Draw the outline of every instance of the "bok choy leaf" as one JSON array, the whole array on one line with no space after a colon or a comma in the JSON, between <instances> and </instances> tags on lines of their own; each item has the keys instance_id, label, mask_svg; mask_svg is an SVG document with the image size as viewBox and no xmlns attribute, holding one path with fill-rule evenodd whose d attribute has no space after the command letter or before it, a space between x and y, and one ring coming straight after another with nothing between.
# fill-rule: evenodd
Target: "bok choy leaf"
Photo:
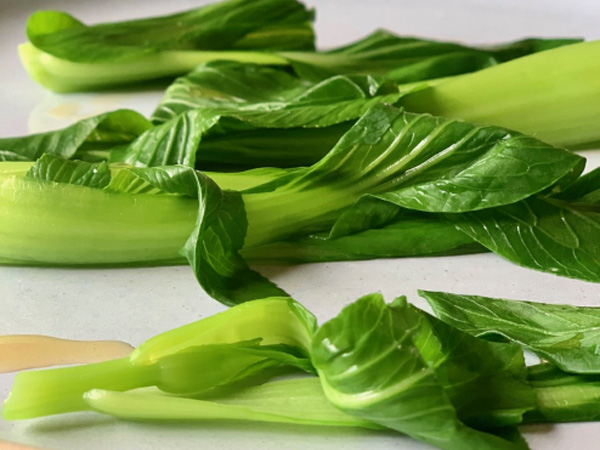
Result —
<instances>
[{"instance_id":1,"label":"bok choy leaf","mask_svg":"<svg viewBox=\"0 0 600 450\"><path fill-rule=\"evenodd\" d=\"M217 292L242 293L221 287L238 284L238 280L252 280L248 285L264 294L255 275L247 271L238 253L241 248L257 247L295 236L329 228L341 210L350 206L365 194L377 195L402 207L431 212L459 212L492 207L516 201L553 184L574 170L581 170L582 159L570 153L502 129L478 127L464 123L428 116L407 114L391 107L379 105L372 108L344 135L328 155L312 167L277 181L245 191L241 195L242 203L224 213L226 217L236 214L247 221L246 233L238 224L230 224L233 234L239 241L212 255L198 253L201 232L195 233L195 243L188 241L187 254L203 287L214 296ZM217 256L224 271L211 273L210 279L202 275L202 261L215 261ZM221 301L237 302L248 298L250 292L244 289L243 297ZM273 288L265 283L264 288L269 292ZM225 222L217 220L219 229ZM210 285L218 286L212 291Z\"/></svg>"},{"instance_id":2,"label":"bok choy leaf","mask_svg":"<svg viewBox=\"0 0 600 450\"><path fill-rule=\"evenodd\" d=\"M369 77L345 77L337 76L318 82L307 82L294 77L284 70L232 62L218 61L202 65L186 76L178 79L168 90L153 116L153 120L161 125L144 134L126 149L112 154L111 160L142 166L181 164L197 167L204 170L225 167L252 167L263 166L289 167L310 165L322 158L357 119L375 104L387 102L393 104L404 94L418 88L418 86L401 89L390 83L380 83Z\"/></svg>"},{"instance_id":3,"label":"bok choy leaf","mask_svg":"<svg viewBox=\"0 0 600 450\"><path fill-rule=\"evenodd\" d=\"M497 369L504 369L506 386L521 384L529 396L513 397L519 415L534 406L532 393L525 382L525 368L523 359L514 359L518 353L513 347L490 343L488 353L483 349L487 345L482 341L471 347L474 342L455 330L439 333L422 314L408 306L402 298L387 306L380 295L373 294L362 298L347 307L335 318L320 327L313 339L312 358L321 380L325 394L330 401L344 412L404 433L443 449L508 449L527 448L525 443L506 440L493 434L471 428L462 421L456 406L462 400L471 401L460 390L461 381L452 379L462 373L482 383L474 394L493 399L495 390L503 386L486 379L486 371L499 377ZM520 371L522 376L513 378L515 370ZM453 391L453 382L457 382L458 391ZM493 401L480 405L484 410ZM478 368L478 364L485 361L488 365ZM468 354L471 362L467 364Z\"/></svg>"},{"instance_id":4,"label":"bok choy leaf","mask_svg":"<svg viewBox=\"0 0 600 450\"><path fill-rule=\"evenodd\" d=\"M474 335L484 337L498 335L517 343L536 353L541 357L550 361L566 372L584 373L600 373L600 359L598 355L599 342L598 325L600 321L600 309L592 307L580 307L501 299L427 291L420 291L420 295L427 300L439 318L452 326Z\"/></svg>"},{"instance_id":5,"label":"bok choy leaf","mask_svg":"<svg viewBox=\"0 0 600 450\"><path fill-rule=\"evenodd\" d=\"M444 42L408 37L397 36L385 30L378 30L364 38L345 46L322 52L283 52L279 54L287 59L301 78L312 79L320 79L339 74L366 74L378 76L401 83L406 83L452 76L472 72L533 53L579 42L579 39L529 39L487 48L471 47L451 42Z\"/></svg>"},{"instance_id":6,"label":"bok choy leaf","mask_svg":"<svg viewBox=\"0 0 600 450\"><path fill-rule=\"evenodd\" d=\"M487 211L470 212L457 216L447 215L458 228L473 239L495 253L519 265L565 276L595 282L600 282L600 209L600 205L575 201L571 202L545 197L533 197L526 200Z\"/></svg>"},{"instance_id":7,"label":"bok choy leaf","mask_svg":"<svg viewBox=\"0 0 600 450\"><path fill-rule=\"evenodd\" d=\"M20 137L4 138L0 139L0 161L34 161L44 154L59 156L63 158L73 158L89 160L106 159L107 150L116 146L128 144L141 134L150 129L153 125L140 114L131 110L119 110L84 119L63 129Z\"/></svg>"},{"instance_id":8,"label":"bok choy leaf","mask_svg":"<svg viewBox=\"0 0 600 450\"><path fill-rule=\"evenodd\" d=\"M421 217L417 216L400 219L382 227L375 227L345 236L332 237L330 233L319 233L273 243L264 246L242 249L240 253L247 260L283 264L313 262L342 261L421 256L442 256L486 252L486 248L478 244L452 224L434 217Z\"/></svg>"}]
</instances>

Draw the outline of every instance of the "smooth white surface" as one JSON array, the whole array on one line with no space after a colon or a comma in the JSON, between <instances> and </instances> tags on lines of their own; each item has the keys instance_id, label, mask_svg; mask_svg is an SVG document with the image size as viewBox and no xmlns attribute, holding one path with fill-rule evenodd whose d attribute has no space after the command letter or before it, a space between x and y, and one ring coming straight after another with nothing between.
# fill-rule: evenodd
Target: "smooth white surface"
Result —
<instances>
[{"instance_id":1,"label":"smooth white surface","mask_svg":"<svg viewBox=\"0 0 600 450\"><path fill-rule=\"evenodd\" d=\"M225 308L203 294L188 266L135 269L56 269L0 267L0 334L38 333L76 339L120 339L136 345L156 333L212 314ZM517 267L492 254L456 257L385 260L365 262L316 264L293 267L256 267L307 306L322 321L336 314L342 307L365 293L380 291L390 300L405 293L412 302L424 306L415 290L424 289L586 305L600 305L600 287L594 284L562 278ZM380 26L399 33L478 43L491 43L531 36L581 36L591 39L600 37L600 4L594 0L564 1L486 1L466 0L447 2L441 0L411 1L344 1L325 0L307 2L318 9L317 32L320 46L334 46L360 37ZM392 433L266 425L213 423L183 424L130 423L85 413L14 423L0 421L0 437L56 450L83 449L229 449L241 446L248 450L337 449L362 449L366 448L419 450L430 447ZM120 107L129 107L148 114L161 96L161 92L58 95L49 93L29 80L16 56L16 45L24 40L25 18L36 9L63 9L89 23L165 13L190 8L204 2L179 0L163 4L151 2L107 0L100 2L0 0L0 138L59 126L78 117ZM522 428L532 449L597 449L600 424L526 426ZM7 395L13 376L0 374L0 399ZM587 152L594 167L600 164L599 153ZM55 107L70 104L67 116Z\"/></svg>"}]
</instances>

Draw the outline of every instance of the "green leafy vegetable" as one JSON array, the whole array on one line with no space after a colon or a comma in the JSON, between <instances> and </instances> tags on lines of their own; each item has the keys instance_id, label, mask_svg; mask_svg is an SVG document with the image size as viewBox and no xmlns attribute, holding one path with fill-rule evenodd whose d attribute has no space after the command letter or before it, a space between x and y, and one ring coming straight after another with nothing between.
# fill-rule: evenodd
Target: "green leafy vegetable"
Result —
<instances>
[{"instance_id":1,"label":"green leafy vegetable","mask_svg":"<svg viewBox=\"0 0 600 450\"><path fill-rule=\"evenodd\" d=\"M384 303L380 295L370 295L361 299L347 307L334 319L323 325L316 333L313 341L312 358L321 380L325 394L332 403L345 412L396 430L444 449L514 449L527 447L469 427L462 422L454 405L459 396L450 394L454 380L450 378L467 359L463 352L478 351L469 347L469 342L464 342L459 332L452 331L447 342L436 339L436 333L427 326L426 318L407 306L405 301L399 300L389 306ZM506 365L510 367L514 361L510 355L490 351L484 360L472 358L471 363L487 360L490 366ZM478 369L470 365L463 368L477 377L478 370L485 374L486 368ZM532 405L522 398L521 408L529 409ZM521 359L523 373L524 365Z\"/></svg>"},{"instance_id":2,"label":"green leafy vegetable","mask_svg":"<svg viewBox=\"0 0 600 450\"><path fill-rule=\"evenodd\" d=\"M298 172L293 178L271 190L268 186L247 191L243 196L249 224L246 245L250 247L291 234L277 218L279 214L296 232L336 210L349 206L365 194L376 195L402 207L430 212L459 212L487 208L511 203L552 185L576 167L581 168L582 159L563 150L557 149L518 134L514 135L502 129L477 127L466 123L423 115L414 115L386 106L379 105L372 108L345 134L327 156L305 172ZM306 211L305 200L311 196L310 211ZM283 203L287 205L285 209L279 208Z\"/></svg>"},{"instance_id":3,"label":"green leafy vegetable","mask_svg":"<svg viewBox=\"0 0 600 450\"><path fill-rule=\"evenodd\" d=\"M262 295L279 295L270 284L258 278L244 266L238 252L242 247L249 248L265 245L284 239L329 227L340 210L351 205L363 195L372 194L404 207L433 212L459 212L510 203L551 185L581 165L581 158L563 150L555 149L530 138L511 134L502 129L476 127L472 125L424 115L412 115L381 104L372 108L344 135L328 155L315 165L272 184L263 185L242 193L243 204L228 204L220 217L217 211L220 195L215 191L211 195L215 206L207 208L214 214L214 226L221 230L226 221L219 218L238 217L222 235L234 236L237 242L227 240L227 246L213 249L211 254L196 251L204 233L197 225L193 246L188 245L188 250L195 247L196 253L188 257L203 287L222 301L236 302L250 298L253 294L246 288L243 292L231 290L228 286L250 286ZM203 261L218 262L225 270L205 276L202 267ZM240 295L226 301L217 292ZM245 233L240 223L245 215L247 226ZM217 187L205 185L209 190Z\"/></svg>"},{"instance_id":4,"label":"green leafy vegetable","mask_svg":"<svg viewBox=\"0 0 600 450\"><path fill-rule=\"evenodd\" d=\"M86 186L94 188L105 188L110 182L111 176L109 167L105 162L97 163L89 163L78 161L71 161L52 157L46 153L33 165L27 174L29 178L40 179L55 182Z\"/></svg>"},{"instance_id":5,"label":"green leafy vegetable","mask_svg":"<svg viewBox=\"0 0 600 450\"><path fill-rule=\"evenodd\" d=\"M600 361L598 357L599 341L598 325L600 321L600 309L591 307L579 307L567 305L558 305L453 294L439 292L419 291L430 304L439 318L450 325L476 336L487 336L498 335L516 342L555 364L563 371L581 373L600 373Z\"/></svg>"},{"instance_id":6,"label":"green leafy vegetable","mask_svg":"<svg viewBox=\"0 0 600 450\"><path fill-rule=\"evenodd\" d=\"M593 170L583 175L576 180L564 190L554 195L554 197L562 200L573 201L586 204L599 205L600 203L600 167L598 167Z\"/></svg>"},{"instance_id":7,"label":"green leafy vegetable","mask_svg":"<svg viewBox=\"0 0 600 450\"><path fill-rule=\"evenodd\" d=\"M29 18L26 31L30 42L20 47L21 60L33 79L50 89L60 92L95 89L165 77L172 77L186 72L203 62L216 59L228 59L268 64L286 63L282 58L266 52L300 49L307 50L314 48L314 36L311 23L314 14L295 0L230 0L173 15L130 21L87 26L68 14L56 11L38 11Z\"/></svg>"},{"instance_id":8,"label":"green leafy vegetable","mask_svg":"<svg viewBox=\"0 0 600 450\"><path fill-rule=\"evenodd\" d=\"M598 420L599 368L589 374L569 374L547 362L526 368L520 345L482 339L444 322L408 304L404 296L387 305L380 294L370 294L354 302L317 330L315 316L289 297L263 299L238 305L218 314L155 336L137 348L130 357L101 363L18 374L2 412L6 419L15 420L74 411L91 410L127 419L162 420L230 420L396 430L444 449L524 449L529 448L514 426L523 423L558 422ZM586 308L573 308L559 320L586 326ZM286 367L310 373L300 378L270 380ZM492 307L499 321L509 322L516 312ZM430 302L438 297L454 300L452 294L424 292ZM531 334L531 325L516 322L512 327ZM551 319L546 321L550 335L555 328Z\"/></svg>"}]
</instances>

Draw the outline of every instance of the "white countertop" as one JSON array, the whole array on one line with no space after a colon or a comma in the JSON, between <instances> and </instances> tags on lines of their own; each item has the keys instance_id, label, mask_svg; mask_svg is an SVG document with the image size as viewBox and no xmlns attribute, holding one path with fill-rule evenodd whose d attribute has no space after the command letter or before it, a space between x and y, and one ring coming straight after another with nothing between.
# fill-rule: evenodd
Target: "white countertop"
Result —
<instances>
[{"instance_id":1,"label":"white countertop","mask_svg":"<svg viewBox=\"0 0 600 450\"><path fill-rule=\"evenodd\" d=\"M188 266L172 267L117 269L71 269L0 267L0 334L44 334L73 339L118 339L136 345L155 334L225 309L202 292ZM293 267L259 266L255 267L308 307L322 321L336 314L345 305L368 292L381 291L389 301L403 293L418 306L423 306L415 291L421 289L586 305L600 305L600 286L521 268L492 254L437 258L413 258L345 263L310 264ZM321 47L337 45L354 40L380 27L402 34L479 43L493 43L531 36L600 38L600 3L593 1L511 1L498 2L470 0L387 1L373 0L368 2L323 0L306 2L318 9L317 33ZM230 449L243 445L245 450L340 449L424 449L428 446L390 432L228 423L161 424L127 422L88 413L11 423L0 420L0 438L57 450L84 449ZM79 103L83 115L126 106L149 115L162 92L56 95L31 82L18 61L16 45L24 40L25 17L37 9L60 9L90 23L166 13L190 8L204 2L177 0L162 5L154 2L106 0L102 2L0 0L0 138L64 125L65 118L51 117L52 107L66 103ZM596 449L600 423L528 426L522 428L532 449ZM12 382L12 375L0 375L0 400L5 398ZM585 152L590 158L589 167L600 166L600 152Z\"/></svg>"}]
</instances>

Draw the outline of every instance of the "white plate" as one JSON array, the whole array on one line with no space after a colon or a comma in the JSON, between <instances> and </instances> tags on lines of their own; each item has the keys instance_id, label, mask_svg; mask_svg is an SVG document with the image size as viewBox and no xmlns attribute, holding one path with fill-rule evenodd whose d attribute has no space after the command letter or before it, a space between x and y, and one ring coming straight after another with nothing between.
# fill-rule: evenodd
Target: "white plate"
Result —
<instances>
[{"instance_id":1,"label":"white plate","mask_svg":"<svg viewBox=\"0 0 600 450\"><path fill-rule=\"evenodd\" d=\"M56 269L0 267L0 334L37 333L76 339L119 339L136 345L154 334L225 309L202 292L188 266L138 269ZM414 258L347 263L312 264L294 267L256 267L324 320L336 314L346 304L367 293L381 290L389 300L401 294L423 307L415 290L425 289L585 305L600 305L600 286L520 268L491 254L444 258ZM478 43L492 43L530 36L580 36L590 39L599 38L600 3L593 1L507 1L501 2L428 0L419 2L372 0L368 2L323 0L310 2L318 11L317 31L321 47L338 45L361 37L379 26L403 34ZM165 424L131 423L87 413L11 423L0 420L0 436L6 439L52 449L194 449L243 448L250 450L366 448L418 450L430 447L393 433L247 424L203 423L193 424ZM193 7L202 2L179 0L163 4L138 0L91 2L0 0L0 138L58 127L81 116L125 106L149 114L162 93L55 95L30 82L16 57L16 45L24 40L25 18L36 9L63 9L89 23L165 13ZM528 426L522 428L533 449L597 448L600 424L579 424ZM0 375L0 397L5 398L12 381L12 375ZM600 165L600 153L588 152L590 167Z\"/></svg>"}]
</instances>

